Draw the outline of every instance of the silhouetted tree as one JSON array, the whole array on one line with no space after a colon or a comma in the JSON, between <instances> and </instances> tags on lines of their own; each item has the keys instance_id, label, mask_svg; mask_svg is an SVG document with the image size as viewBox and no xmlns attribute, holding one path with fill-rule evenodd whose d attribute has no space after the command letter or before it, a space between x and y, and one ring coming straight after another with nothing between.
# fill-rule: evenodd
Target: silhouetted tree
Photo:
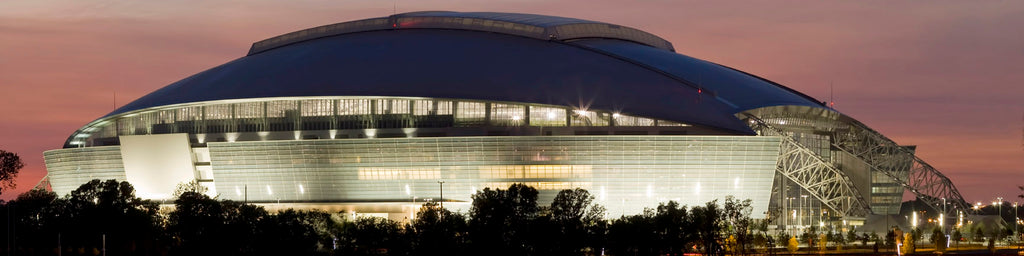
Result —
<instances>
[{"instance_id":1,"label":"silhouetted tree","mask_svg":"<svg viewBox=\"0 0 1024 256\"><path fill-rule=\"evenodd\" d=\"M657 246L658 237L656 233L651 231L656 230L653 210L647 209L643 214L624 216L613 221L608 229L608 249L612 255L655 255L658 253L653 249Z\"/></svg>"},{"instance_id":2,"label":"silhouetted tree","mask_svg":"<svg viewBox=\"0 0 1024 256\"><path fill-rule=\"evenodd\" d=\"M467 224L464 216L439 207L437 203L430 202L422 205L411 225L414 239L414 254L419 255L458 255L465 254L465 240L467 228Z\"/></svg>"},{"instance_id":3,"label":"silhouetted tree","mask_svg":"<svg viewBox=\"0 0 1024 256\"><path fill-rule=\"evenodd\" d=\"M269 215L263 219L256 252L263 255L309 255L326 253L334 242L330 232L330 226L334 225L329 213L316 210L307 211L303 210L285 209L275 214Z\"/></svg>"},{"instance_id":4,"label":"silhouetted tree","mask_svg":"<svg viewBox=\"0 0 1024 256\"><path fill-rule=\"evenodd\" d=\"M959 242L964 239L963 235L960 230L959 228L953 230L952 238L955 243L955 246L959 247Z\"/></svg>"},{"instance_id":5,"label":"silhouetted tree","mask_svg":"<svg viewBox=\"0 0 1024 256\"><path fill-rule=\"evenodd\" d=\"M734 237L735 241L735 251L740 254L746 254L749 248L751 241L749 233L753 221L750 216L752 211L752 201L748 199L740 201L732 196L727 196L724 202L722 212L723 224L727 226L726 230L730 236Z\"/></svg>"},{"instance_id":6,"label":"silhouetted tree","mask_svg":"<svg viewBox=\"0 0 1024 256\"><path fill-rule=\"evenodd\" d=\"M485 188L472 196L472 204L469 223L471 244L476 253L509 255L527 255L533 250L533 246L530 242L530 225L536 218L539 209L536 202L538 193L536 189L519 183L511 185L507 190Z\"/></svg>"},{"instance_id":7,"label":"silhouetted tree","mask_svg":"<svg viewBox=\"0 0 1024 256\"><path fill-rule=\"evenodd\" d=\"M176 185L175 191L172 194L173 197L178 198L183 194L187 192L191 192L201 194L206 194L209 189L205 186L193 179L192 181L180 183Z\"/></svg>"},{"instance_id":8,"label":"silhouetted tree","mask_svg":"<svg viewBox=\"0 0 1024 256\"><path fill-rule=\"evenodd\" d=\"M355 255L403 255L409 251L410 242L405 235L404 231L400 224L394 221L385 218L375 217L361 217L347 224L341 236L350 252Z\"/></svg>"},{"instance_id":9,"label":"silhouetted tree","mask_svg":"<svg viewBox=\"0 0 1024 256\"><path fill-rule=\"evenodd\" d=\"M722 230L724 229L722 221L722 212L717 203L716 199L702 206L692 207L691 214L694 225L694 230L697 231L699 242L704 255L723 255L722 244Z\"/></svg>"},{"instance_id":10,"label":"silhouetted tree","mask_svg":"<svg viewBox=\"0 0 1024 256\"><path fill-rule=\"evenodd\" d=\"M555 238L547 241L551 243L549 253L560 255L581 255L585 246L587 245L588 231L588 225L592 225L599 220L603 214L603 208L599 206L592 204L594 197L586 190L579 188L561 190L555 197L550 206L550 218L548 223L535 223L535 227L539 226L542 227L546 224L550 224L556 230L551 230Z\"/></svg>"},{"instance_id":11,"label":"silhouetted tree","mask_svg":"<svg viewBox=\"0 0 1024 256\"><path fill-rule=\"evenodd\" d=\"M689 245L693 242L694 234L692 231L692 222L685 206L681 206L675 201L659 204L654 215L654 231L658 237L658 244L657 249L660 254L681 255Z\"/></svg>"},{"instance_id":12,"label":"silhouetted tree","mask_svg":"<svg viewBox=\"0 0 1024 256\"><path fill-rule=\"evenodd\" d=\"M50 251L58 247L54 242L58 236L58 225L56 215L59 209L58 205L63 204L63 199L57 197L56 193L40 189L34 189L19 195L15 200L5 204L2 214L10 214L10 219L3 224L11 224L10 229L5 229L9 232L13 231L13 240L5 240L12 243L14 247L30 251Z\"/></svg>"},{"instance_id":13,"label":"silhouetted tree","mask_svg":"<svg viewBox=\"0 0 1024 256\"><path fill-rule=\"evenodd\" d=\"M945 252L947 245L948 241L947 238L940 228L935 228L932 233L931 241L935 246L935 250L938 252Z\"/></svg>"},{"instance_id":14,"label":"silhouetted tree","mask_svg":"<svg viewBox=\"0 0 1024 256\"><path fill-rule=\"evenodd\" d=\"M783 230L779 230L776 234L774 238L776 245L781 246L785 246L791 236Z\"/></svg>"},{"instance_id":15,"label":"silhouetted tree","mask_svg":"<svg viewBox=\"0 0 1024 256\"><path fill-rule=\"evenodd\" d=\"M87 248L101 248L105 236L106 249L110 255L124 255L142 253L138 250L156 250L159 246L158 242L164 239L161 216L157 214L158 204L154 202L136 197L133 186L127 182L92 180L74 190L68 195L66 206L59 206L58 214L63 240L70 246L77 246Z\"/></svg>"},{"instance_id":16,"label":"silhouetted tree","mask_svg":"<svg viewBox=\"0 0 1024 256\"><path fill-rule=\"evenodd\" d=\"M225 217L221 203L201 193L192 191L183 191L175 201L175 210L169 214L167 229L177 242L173 253L180 255L192 255L205 253L216 254L225 254L231 251L219 240L231 234L224 233Z\"/></svg>"},{"instance_id":17,"label":"silhouetted tree","mask_svg":"<svg viewBox=\"0 0 1024 256\"><path fill-rule=\"evenodd\" d=\"M16 153L0 150L0 193L3 189L14 188L16 184L14 182L21 168L24 168L24 164Z\"/></svg>"},{"instance_id":18,"label":"silhouetted tree","mask_svg":"<svg viewBox=\"0 0 1024 256\"><path fill-rule=\"evenodd\" d=\"M607 236L609 225L610 224L604 217L606 213L606 209L601 205L595 203L583 218L584 226L586 230L586 235L585 246L591 250L591 254L600 255L603 249L607 247Z\"/></svg>"},{"instance_id":19,"label":"silhouetted tree","mask_svg":"<svg viewBox=\"0 0 1024 256\"><path fill-rule=\"evenodd\" d=\"M223 221L222 230L224 235L218 240L223 246L231 250L227 255L254 255L258 246L259 241L258 237L271 234L266 234L262 229L261 223L265 221L269 214L263 207L235 201L226 200L220 202L222 212L224 217Z\"/></svg>"}]
</instances>

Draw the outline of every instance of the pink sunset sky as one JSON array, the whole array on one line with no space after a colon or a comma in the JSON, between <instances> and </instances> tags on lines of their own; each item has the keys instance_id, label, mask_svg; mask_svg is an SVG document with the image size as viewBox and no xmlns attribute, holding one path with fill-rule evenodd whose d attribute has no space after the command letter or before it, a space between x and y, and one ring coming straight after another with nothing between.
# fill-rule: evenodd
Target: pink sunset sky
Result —
<instances>
[{"instance_id":1,"label":"pink sunset sky","mask_svg":"<svg viewBox=\"0 0 1024 256\"><path fill-rule=\"evenodd\" d=\"M17 179L17 189L4 191L0 198L9 199L33 187L45 174L42 151L57 149L74 130L128 102L182 78L243 56L254 41L309 27L404 12L432 10L518 12L571 17L625 25L654 33L672 42L679 53L723 64L770 79L824 101L829 98L829 84L834 84L835 108L878 130L900 144L917 145L917 155L951 178L968 201L992 202L997 195L1014 202L1024 179L1024 46L1024 1L678 1L674 0L618 1L592 0L570 1L510 0L463 1L396 1L364 0L336 1L99 1L15 0L0 2L0 149L18 153L27 164Z\"/></svg>"}]
</instances>

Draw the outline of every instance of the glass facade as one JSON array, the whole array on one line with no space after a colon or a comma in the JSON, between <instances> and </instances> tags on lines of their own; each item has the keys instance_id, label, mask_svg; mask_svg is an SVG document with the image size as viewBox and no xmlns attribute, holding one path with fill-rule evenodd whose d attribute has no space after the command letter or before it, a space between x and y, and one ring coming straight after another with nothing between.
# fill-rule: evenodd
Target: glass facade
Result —
<instances>
[{"instance_id":1,"label":"glass facade","mask_svg":"<svg viewBox=\"0 0 1024 256\"><path fill-rule=\"evenodd\" d=\"M590 190L611 216L640 213L644 207L654 207L659 202L676 200L688 205L697 205L729 195L753 200L755 216L766 211L780 143L777 137L729 136L494 136L484 137L404 138L208 143L214 182L223 199L263 202L409 202L413 200L440 200L439 181L444 181L444 201L468 202L472 193L485 187L504 188L514 183L523 183L541 189L541 201L551 200L558 190L580 187Z\"/></svg>"},{"instance_id":2,"label":"glass facade","mask_svg":"<svg viewBox=\"0 0 1024 256\"><path fill-rule=\"evenodd\" d=\"M687 127L687 124L662 120L658 120L599 110L585 110L569 107L518 103L418 98L319 97L298 99L260 99L197 103L163 107L127 113L98 120L85 126L70 137L64 148L119 145L118 136L180 133L197 134L220 133L249 133L327 130L476 127L635 127L639 126L656 127ZM244 141L248 136L232 136ZM200 137L197 143L206 143Z\"/></svg>"},{"instance_id":3,"label":"glass facade","mask_svg":"<svg viewBox=\"0 0 1024 256\"><path fill-rule=\"evenodd\" d=\"M93 179L105 180L114 179L121 181L127 180L121 154L120 146L107 146L105 147L95 147L52 150L44 152L44 158L52 190L60 195L64 195Z\"/></svg>"},{"instance_id":4,"label":"glass facade","mask_svg":"<svg viewBox=\"0 0 1024 256\"><path fill-rule=\"evenodd\" d=\"M524 183L540 190L540 200L545 205L560 189L585 188L595 195L596 201L607 208L609 216L641 213L644 207L654 207L660 202L675 200L687 205L697 205L729 195L753 200L755 218L767 210L780 142L778 137L752 136L651 136L506 136L263 141L235 142L210 142L206 148L194 148L196 168L213 171L200 171L204 184L212 184L221 199L270 203L395 203L441 199L438 181L444 181L444 201L449 202L469 202L471 194L486 187L505 188L514 183ZM66 194L91 179L126 179L119 146L51 150L44 153L55 193Z\"/></svg>"}]
</instances>

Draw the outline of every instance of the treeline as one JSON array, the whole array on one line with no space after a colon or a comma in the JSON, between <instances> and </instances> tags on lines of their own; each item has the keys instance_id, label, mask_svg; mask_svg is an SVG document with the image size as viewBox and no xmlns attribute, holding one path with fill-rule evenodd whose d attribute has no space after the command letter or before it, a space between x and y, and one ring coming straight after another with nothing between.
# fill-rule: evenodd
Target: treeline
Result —
<instances>
[{"instance_id":1,"label":"treeline","mask_svg":"<svg viewBox=\"0 0 1024 256\"><path fill-rule=\"evenodd\" d=\"M101 255L104 247L108 255L602 255L680 255L684 253L702 253L706 255L742 254L751 251L751 241L765 237L751 229L759 224L750 218L750 201L727 198L721 205L716 201L688 208L671 201L646 210L641 214L607 220L604 208L594 202L594 196L584 189L561 190L550 205L538 205L538 190L521 184L515 184L506 189L484 189L473 195L472 207L467 214L452 212L434 203L424 204L410 221L402 222L372 217L350 218L351 214L300 210L269 212L260 206L207 197L200 187L186 186L178 191L174 210L161 212L158 203L136 197L132 186L126 182L92 180L62 198L45 190L32 190L1 206L0 212L5 218L5 255Z\"/></svg>"}]
</instances>

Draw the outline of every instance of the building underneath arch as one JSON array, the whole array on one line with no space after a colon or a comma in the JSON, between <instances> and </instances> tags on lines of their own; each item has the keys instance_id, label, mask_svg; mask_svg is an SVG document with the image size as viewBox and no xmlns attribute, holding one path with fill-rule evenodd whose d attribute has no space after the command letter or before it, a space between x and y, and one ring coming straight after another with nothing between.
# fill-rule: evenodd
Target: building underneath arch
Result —
<instances>
[{"instance_id":1,"label":"building underneath arch","mask_svg":"<svg viewBox=\"0 0 1024 256\"><path fill-rule=\"evenodd\" d=\"M486 187L501 188L521 182L539 189L542 201L551 199L558 190L580 187L590 190L611 216L636 213L670 199L692 206L731 195L753 201L755 218L767 217L786 225L809 225L812 221L829 221L897 212L904 190L934 204L941 198L966 206L950 180L915 156L912 147L901 146L855 120L802 93L745 72L676 53L671 43L650 33L619 25L570 18L510 13L414 12L315 27L256 42L245 56L161 88L87 124L70 135L62 148L44 152L49 183L53 191L64 195L91 179L115 179L133 182L141 198L168 199L176 184L198 180L220 198L273 205L322 207L402 216L426 200L443 200L447 206L467 208L471 193Z\"/></svg>"}]
</instances>

